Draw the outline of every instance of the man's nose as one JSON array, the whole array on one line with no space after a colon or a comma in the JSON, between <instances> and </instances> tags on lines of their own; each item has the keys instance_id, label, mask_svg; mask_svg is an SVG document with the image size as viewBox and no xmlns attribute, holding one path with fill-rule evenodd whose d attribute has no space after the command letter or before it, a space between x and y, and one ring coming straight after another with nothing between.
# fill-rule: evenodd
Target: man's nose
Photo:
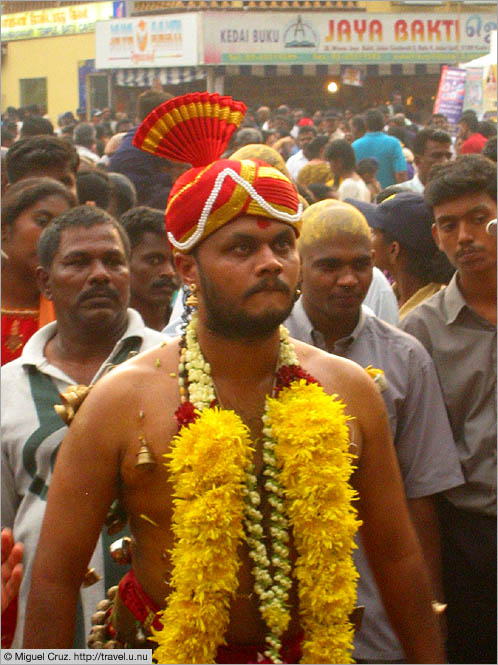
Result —
<instances>
[{"instance_id":1,"label":"man's nose","mask_svg":"<svg viewBox=\"0 0 498 665\"><path fill-rule=\"evenodd\" d=\"M468 223L464 220L461 220L458 226L458 244L467 244L473 241L474 237L472 225Z\"/></svg>"},{"instance_id":2,"label":"man's nose","mask_svg":"<svg viewBox=\"0 0 498 665\"><path fill-rule=\"evenodd\" d=\"M337 280L337 284L341 286L346 286L351 287L356 285L358 281L355 271L349 266L344 266L339 275Z\"/></svg>"},{"instance_id":3,"label":"man's nose","mask_svg":"<svg viewBox=\"0 0 498 665\"><path fill-rule=\"evenodd\" d=\"M278 273L282 271L283 266L281 261L272 249L268 246L263 246L258 253L258 272L269 272Z\"/></svg>"},{"instance_id":4,"label":"man's nose","mask_svg":"<svg viewBox=\"0 0 498 665\"><path fill-rule=\"evenodd\" d=\"M94 260L91 265L91 270L89 278L92 281L108 282L110 280L109 273L107 268L103 262L99 260Z\"/></svg>"}]
</instances>

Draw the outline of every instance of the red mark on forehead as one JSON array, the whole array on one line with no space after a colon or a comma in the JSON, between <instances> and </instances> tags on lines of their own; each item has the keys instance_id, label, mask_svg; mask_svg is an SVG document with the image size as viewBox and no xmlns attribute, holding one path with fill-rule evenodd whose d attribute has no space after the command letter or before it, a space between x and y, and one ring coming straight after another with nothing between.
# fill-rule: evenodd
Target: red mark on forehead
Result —
<instances>
[{"instance_id":1,"label":"red mark on forehead","mask_svg":"<svg viewBox=\"0 0 498 665\"><path fill-rule=\"evenodd\" d=\"M262 229L268 228L270 226L271 222L270 220L264 219L258 219L257 222L258 227Z\"/></svg>"}]
</instances>

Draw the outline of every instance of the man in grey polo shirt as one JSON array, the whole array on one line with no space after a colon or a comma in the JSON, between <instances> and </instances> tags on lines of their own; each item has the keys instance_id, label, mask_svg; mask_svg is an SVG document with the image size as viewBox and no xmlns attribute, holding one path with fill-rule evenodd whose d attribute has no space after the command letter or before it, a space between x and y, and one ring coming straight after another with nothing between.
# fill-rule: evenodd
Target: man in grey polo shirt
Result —
<instances>
[{"instance_id":1,"label":"man in grey polo shirt","mask_svg":"<svg viewBox=\"0 0 498 665\"><path fill-rule=\"evenodd\" d=\"M286 323L293 337L355 361L365 367L372 366L385 372L385 382L378 381L387 408L393 437L410 510L432 578L434 600L442 600L440 584L439 536L433 498L438 493L461 484L463 478L435 371L430 357L417 340L375 317L362 303L372 278L372 251L369 227L363 215L354 207L341 202L324 201L308 207L303 216L303 227L298 243L302 260L302 294ZM355 638L355 659L360 662L403 662L404 654L385 613L376 585L360 544L355 556L355 562L359 571L358 603L366 606L362 626Z\"/></svg>"},{"instance_id":2,"label":"man in grey polo shirt","mask_svg":"<svg viewBox=\"0 0 498 665\"><path fill-rule=\"evenodd\" d=\"M43 232L40 240L41 282L44 295L53 301L57 320L43 327L30 338L20 357L2 368L2 525L13 529L15 539L24 545L24 574L19 595L17 628L13 644L14 648L22 645L23 625L34 557L45 510L47 493L58 448L68 428L53 408L62 402L61 395L70 385L95 383L109 367L125 360L128 355L159 345L164 338L159 332L146 328L140 315L134 309L127 309L129 298L129 243L125 232L112 217L98 207L80 206L60 215ZM90 587L81 589L75 648L84 648L90 628L90 618L109 585L117 582L123 574L122 568L115 570L107 549L110 543L104 529L90 564L102 579Z\"/></svg>"},{"instance_id":3,"label":"man in grey polo shirt","mask_svg":"<svg viewBox=\"0 0 498 665\"><path fill-rule=\"evenodd\" d=\"M480 155L467 155L434 170L424 192L427 204L432 207L435 221L433 232L436 242L457 270L447 287L414 309L403 321L402 327L421 341L431 355L437 370L454 437L465 477L465 485L447 491L439 502L443 560L443 578L448 606L448 655L450 663L496 663L497 591L496 473L497 405L496 391L497 249L496 237L487 232L488 223L497 216L497 165Z\"/></svg>"}]
</instances>

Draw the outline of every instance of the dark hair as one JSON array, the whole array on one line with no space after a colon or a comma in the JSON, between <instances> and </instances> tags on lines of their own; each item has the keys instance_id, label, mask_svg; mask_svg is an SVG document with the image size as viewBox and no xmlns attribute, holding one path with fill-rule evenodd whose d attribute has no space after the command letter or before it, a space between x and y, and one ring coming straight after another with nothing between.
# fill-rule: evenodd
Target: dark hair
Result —
<instances>
[{"instance_id":1,"label":"dark hair","mask_svg":"<svg viewBox=\"0 0 498 665\"><path fill-rule=\"evenodd\" d=\"M469 194L483 191L496 201L497 195L497 165L482 155L474 154L460 156L454 161L441 165L434 165L429 174L429 178L424 191L424 197L427 204L432 207L449 200L454 200Z\"/></svg>"},{"instance_id":2,"label":"dark hair","mask_svg":"<svg viewBox=\"0 0 498 665\"><path fill-rule=\"evenodd\" d=\"M144 120L151 111L164 102L173 97L170 93L162 92L164 91L148 90L138 95L137 106L137 115L140 122Z\"/></svg>"},{"instance_id":3,"label":"dark hair","mask_svg":"<svg viewBox=\"0 0 498 665\"><path fill-rule=\"evenodd\" d=\"M456 270L451 264L445 254L438 249L432 254L411 249L405 246L403 249L406 260L404 267L405 271L421 280L426 284L432 282L443 284L448 284Z\"/></svg>"},{"instance_id":4,"label":"dark hair","mask_svg":"<svg viewBox=\"0 0 498 665\"><path fill-rule=\"evenodd\" d=\"M163 211L146 206L140 206L130 210L121 216L120 221L128 236L132 250L138 245L146 232L154 233L162 236L166 236L165 221L165 216Z\"/></svg>"},{"instance_id":5,"label":"dark hair","mask_svg":"<svg viewBox=\"0 0 498 665\"><path fill-rule=\"evenodd\" d=\"M497 161L497 137L495 136L488 139L482 150L481 154L496 163Z\"/></svg>"},{"instance_id":6,"label":"dark hair","mask_svg":"<svg viewBox=\"0 0 498 665\"><path fill-rule=\"evenodd\" d=\"M112 196L114 199L116 216L119 218L126 212L135 206L137 201L137 195L135 185L128 177L123 174L114 172L109 172L108 174L112 187Z\"/></svg>"},{"instance_id":7,"label":"dark hair","mask_svg":"<svg viewBox=\"0 0 498 665\"><path fill-rule=\"evenodd\" d=\"M24 178L33 170L39 171L44 168L67 167L76 175L80 161L78 153L72 143L65 139L54 136L39 135L17 141L8 150L6 161L7 176L10 183L14 183Z\"/></svg>"},{"instance_id":8,"label":"dark hair","mask_svg":"<svg viewBox=\"0 0 498 665\"><path fill-rule=\"evenodd\" d=\"M6 120L2 122L1 135L1 145L5 147L12 145L16 138L18 133L16 123L10 120Z\"/></svg>"},{"instance_id":9,"label":"dark hair","mask_svg":"<svg viewBox=\"0 0 498 665\"><path fill-rule=\"evenodd\" d=\"M404 191L411 191L403 187L401 182L400 184L390 185L385 188L376 195L375 200L375 204L379 204L387 198L392 195L399 192Z\"/></svg>"},{"instance_id":10,"label":"dark hair","mask_svg":"<svg viewBox=\"0 0 498 665\"><path fill-rule=\"evenodd\" d=\"M310 183L306 186L311 192L315 198L315 202L329 198L333 188L329 186L324 183Z\"/></svg>"},{"instance_id":11,"label":"dark hair","mask_svg":"<svg viewBox=\"0 0 498 665\"><path fill-rule=\"evenodd\" d=\"M128 236L121 225L117 220L104 210L95 206L82 205L74 208L58 216L45 228L40 237L38 245L38 256L41 266L47 270L50 269L51 265L59 247L62 233L65 229L82 227L87 229L97 225L106 224L111 224L118 232L127 258L129 261L131 252Z\"/></svg>"},{"instance_id":12,"label":"dark hair","mask_svg":"<svg viewBox=\"0 0 498 665\"><path fill-rule=\"evenodd\" d=\"M115 127L116 133L121 133L119 132L123 131L120 127L125 124L133 124L131 120L127 117L123 118L122 118L116 122L116 126Z\"/></svg>"},{"instance_id":13,"label":"dark hair","mask_svg":"<svg viewBox=\"0 0 498 665\"><path fill-rule=\"evenodd\" d=\"M83 123L85 122L77 124L74 128L73 135L74 143L78 145L84 146L90 148L95 144L96 138L96 129L94 125L90 123Z\"/></svg>"},{"instance_id":14,"label":"dark hair","mask_svg":"<svg viewBox=\"0 0 498 665\"><path fill-rule=\"evenodd\" d=\"M297 135L299 136L303 134L309 133L313 133L315 137L316 135L317 137L318 132L317 128L313 125L301 125L303 126L299 126L298 133Z\"/></svg>"},{"instance_id":15,"label":"dark hair","mask_svg":"<svg viewBox=\"0 0 498 665\"><path fill-rule=\"evenodd\" d=\"M76 176L76 184L79 204L83 205L93 201L97 207L108 210L111 200L112 184L107 174L95 168L94 170L86 172L78 172Z\"/></svg>"},{"instance_id":16,"label":"dark hair","mask_svg":"<svg viewBox=\"0 0 498 665\"><path fill-rule=\"evenodd\" d=\"M359 115L355 115L350 121L351 125L351 127L359 131L361 131L365 132L366 130L365 118L363 116Z\"/></svg>"},{"instance_id":17,"label":"dark hair","mask_svg":"<svg viewBox=\"0 0 498 665\"><path fill-rule=\"evenodd\" d=\"M355 167L355 153L349 142L345 139L335 139L328 146L325 154L327 161L334 160L341 160L343 167L346 171L352 171Z\"/></svg>"},{"instance_id":18,"label":"dark hair","mask_svg":"<svg viewBox=\"0 0 498 665\"><path fill-rule=\"evenodd\" d=\"M406 145L407 138L407 134L405 129L399 126L395 125L391 125L388 129L388 135L393 136L399 140L403 145Z\"/></svg>"},{"instance_id":19,"label":"dark hair","mask_svg":"<svg viewBox=\"0 0 498 665\"><path fill-rule=\"evenodd\" d=\"M21 139L33 136L42 135L54 135L54 129L52 123L47 119L40 116L32 115L34 116L27 116L23 122L20 133Z\"/></svg>"},{"instance_id":20,"label":"dark hair","mask_svg":"<svg viewBox=\"0 0 498 665\"><path fill-rule=\"evenodd\" d=\"M327 135L323 134L319 134L303 147L303 153L305 157L309 160L311 160L319 157L320 153L324 146L328 143L329 139Z\"/></svg>"},{"instance_id":21,"label":"dark hair","mask_svg":"<svg viewBox=\"0 0 498 665\"><path fill-rule=\"evenodd\" d=\"M476 133L479 127L479 122L476 115L474 111L470 110L463 112L460 118L459 123L465 124L471 132Z\"/></svg>"},{"instance_id":22,"label":"dark hair","mask_svg":"<svg viewBox=\"0 0 498 665\"><path fill-rule=\"evenodd\" d=\"M262 133L258 128L254 127L244 127L235 132L230 143L234 148L238 148L248 144L256 144L263 143L263 137Z\"/></svg>"},{"instance_id":23,"label":"dark hair","mask_svg":"<svg viewBox=\"0 0 498 665\"><path fill-rule=\"evenodd\" d=\"M51 178L26 178L9 187L4 194L2 201L2 225L13 226L18 217L28 208L37 203L37 202L50 196L59 196L65 199L69 206L73 207L77 205L77 200L73 193L58 181Z\"/></svg>"},{"instance_id":24,"label":"dark hair","mask_svg":"<svg viewBox=\"0 0 498 665\"><path fill-rule=\"evenodd\" d=\"M356 167L356 172L360 175L371 173L376 173L379 167L379 163L377 159L373 157L368 158L364 158L357 162Z\"/></svg>"},{"instance_id":25,"label":"dark hair","mask_svg":"<svg viewBox=\"0 0 498 665\"><path fill-rule=\"evenodd\" d=\"M429 141L432 141L443 144L451 144L451 138L448 133L440 129L436 129L429 127L421 130L416 134L413 143L413 151L415 155L420 156L424 153L426 146Z\"/></svg>"},{"instance_id":26,"label":"dark hair","mask_svg":"<svg viewBox=\"0 0 498 665\"><path fill-rule=\"evenodd\" d=\"M377 131L382 131L384 126L384 118L382 112L376 109L369 109L365 115L365 121L367 129L372 132Z\"/></svg>"},{"instance_id":27,"label":"dark hair","mask_svg":"<svg viewBox=\"0 0 498 665\"><path fill-rule=\"evenodd\" d=\"M497 123L491 120L483 120L478 123L478 130L480 134L489 139L489 138L496 137L497 133Z\"/></svg>"}]
</instances>

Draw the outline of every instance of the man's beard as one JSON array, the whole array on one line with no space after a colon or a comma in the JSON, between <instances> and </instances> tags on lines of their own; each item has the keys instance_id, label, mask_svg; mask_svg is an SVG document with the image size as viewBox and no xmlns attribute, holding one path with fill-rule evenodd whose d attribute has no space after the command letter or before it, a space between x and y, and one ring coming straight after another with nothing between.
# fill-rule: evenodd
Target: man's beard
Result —
<instances>
[{"instance_id":1,"label":"man's beard","mask_svg":"<svg viewBox=\"0 0 498 665\"><path fill-rule=\"evenodd\" d=\"M281 309L267 309L260 315L252 315L242 310L235 311L227 304L222 292L217 290L203 272L199 269L199 275L203 301L206 309L208 329L228 339L240 339L244 340L263 339L271 335L288 317L292 310L294 303L289 287L277 278L262 281L244 294L246 299L256 292L274 289L281 290L289 295L289 304Z\"/></svg>"}]
</instances>

